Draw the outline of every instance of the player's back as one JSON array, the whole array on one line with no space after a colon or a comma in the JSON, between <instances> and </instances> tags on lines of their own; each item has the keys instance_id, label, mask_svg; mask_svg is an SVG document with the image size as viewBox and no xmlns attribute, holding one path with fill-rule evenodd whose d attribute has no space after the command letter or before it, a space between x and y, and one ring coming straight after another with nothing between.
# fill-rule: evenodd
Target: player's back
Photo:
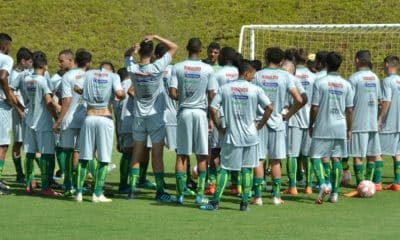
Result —
<instances>
[{"instance_id":1,"label":"player's back","mask_svg":"<svg viewBox=\"0 0 400 240\"><path fill-rule=\"evenodd\" d=\"M354 92L353 109L353 115L352 130L355 132L361 132L378 131L377 125L378 107L378 101L381 96L380 91L380 82L378 77L372 71L368 69L364 69L356 72L350 76L349 81L352 86Z\"/></svg>"},{"instance_id":2,"label":"player's back","mask_svg":"<svg viewBox=\"0 0 400 240\"><path fill-rule=\"evenodd\" d=\"M400 76L396 74L392 74L388 76L383 80L382 89L382 101L390 101L390 105L387 113L382 123L382 127L381 132L384 133L395 133L400 132L400 120L399 122L400 116Z\"/></svg>"},{"instance_id":3,"label":"player's back","mask_svg":"<svg viewBox=\"0 0 400 240\"><path fill-rule=\"evenodd\" d=\"M237 67L236 67L232 65L225 65L219 69L213 74L212 79L215 79L218 84L218 86L222 86L227 83L238 80L239 74Z\"/></svg>"},{"instance_id":4,"label":"player's back","mask_svg":"<svg viewBox=\"0 0 400 240\"><path fill-rule=\"evenodd\" d=\"M213 72L213 68L209 65L199 60L188 59L188 60L178 63L174 66L173 71L173 77L172 81L176 81L172 85L177 84L179 103L179 109L189 108L192 109L207 109L207 97L206 93L210 83L210 77Z\"/></svg>"},{"instance_id":5,"label":"player's back","mask_svg":"<svg viewBox=\"0 0 400 240\"><path fill-rule=\"evenodd\" d=\"M312 104L319 107L318 114L314 124L313 137L317 138L340 139L346 139L346 118L345 113L346 107L353 107L353 93L349 82L345 80L337 74L329 74L325 77L320 79L314 85Z\"/></svg>"}]
</instances>

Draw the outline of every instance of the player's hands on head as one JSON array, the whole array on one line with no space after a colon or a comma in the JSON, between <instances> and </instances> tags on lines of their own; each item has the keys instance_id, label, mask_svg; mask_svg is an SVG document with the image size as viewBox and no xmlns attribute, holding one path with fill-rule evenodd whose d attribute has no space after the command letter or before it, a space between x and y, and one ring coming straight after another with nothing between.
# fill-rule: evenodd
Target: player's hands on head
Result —
<instances>
[{"instance_id":1,"label":"player's hands on head","mask_svg":"<svg viewBox=\"0 0 400 240\"><path fill-rule=\"evenodd\" d=\"M146 42L153 41L153 39L154 39L156 35L149 35L145 37L144 40Z\"/></svg>"}]
</instances>

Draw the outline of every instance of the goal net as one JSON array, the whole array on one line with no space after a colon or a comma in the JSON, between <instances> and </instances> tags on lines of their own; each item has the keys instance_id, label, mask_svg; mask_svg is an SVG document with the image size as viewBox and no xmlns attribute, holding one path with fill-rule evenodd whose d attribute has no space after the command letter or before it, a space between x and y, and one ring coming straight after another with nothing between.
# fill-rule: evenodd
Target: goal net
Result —
<instances>
[{"instance_id":1,"label":"goal net","mask_svg":"<svg viewBox=\"0 0 400 240\"><path fill-rule=\"evenodd\" d=\"M307 49L309 53L315 53L320 50L333 51L338 51L343 57L344 61L341 67L341 73L344 77L348 77L351 73L355 71L354 64L354 56L357 51L363 49L369 49L372 55L373 69L379 76L383 77L383 59L390 54L400 54L400 24L329 24L325 25L246 25L242 26L240 35L238 52L242 53L243 57L252 60L256 59L264 61L263 53L267 47L279 47L283 49L292 48L302 48Z\"/></svg>"}]
</instances>

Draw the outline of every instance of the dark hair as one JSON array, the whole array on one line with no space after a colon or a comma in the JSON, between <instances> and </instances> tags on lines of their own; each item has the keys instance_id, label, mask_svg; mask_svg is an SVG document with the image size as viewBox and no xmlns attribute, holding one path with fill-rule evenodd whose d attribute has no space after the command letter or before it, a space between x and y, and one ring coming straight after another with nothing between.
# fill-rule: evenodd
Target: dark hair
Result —
<instances>
[{"instance_id":1,"label":"dark hair","mask_svg":"<svg viewBox=\"0 0 400 240\"><path fill-rule=\"evenodd\" d=\"M127 78L128 76L129 78L129 72L128 74L127 68L123 67L124 68L120 68L117 72L120 77L121 81Z\"/></svg>"},{"instance_id":2,"label":"dark hair","mask_svg":"<svg viewBox=\"0 0 400 240\"><path fill-rule=\"evenodd\" d=\"M83 49L79 49L81 50L77 50L75 57L75 61L77 65L77 67L81 68L86 66L87 64L91 62L92 55L91 54L91 53Z\"/></svg>"},{"instance_id":3,"label":"dark hair","mask_svg":"<svg viewBox=\"0 0 400 240\"><path fill-rule=\"evenodd\" d=\"M256 71L260 71L262 68L262 63L261 61L256 59L256 60L251 61L252 66L254 67Z\"/></svg>"},{"instance_id":4,"label":"dark hair","mask_svg":"<svg viewBox=\"0 0 400 240\"><path fill-rule=\"evenodd\" d=\"M186 48L189 53L199 53L201 50L202 44L200 39L198 38L190 38L188 42Z\"/></svg>"},{"instance_id":5,"label":"dark hair","mask_svg":"<svg viewBox=\"0 0 400 240\"><path fill-rule=\"evenodd\" d=\"M327 63L326 61L328 53L329 52L324 50L322 51L318 51L316 54L315 63L315 67L317 71L321 71L323 69L327 67Z\"/></svg>"},{"instance_id":6,"label":"dark hair","mask_svg":"<svg viewBox=\"0 0 400 240\"><path fill-rule=\"evenodd\" d=\"M71 57L72 60L74 58L74 54L71 49L65 49L59 52L59 56L62 55L66 55Z\"/></svg>"},{"instance_id":7,"label":"dark hair","mask_svg":"<svg viewBox=\"0 0 400 240\"><path fill-rule=\"evenodd\" d=\"M59 69L57 72L57 73L61 78L67 71L63 69Z\"/></svg>"},{"instance_id":8,"label":"dark hair","mask_svg":"<svg viewBox=\"0 0 400 240\"><path fill-rule=\"evenodd\" d=\"M25 47L21 47L18 51L16 55L17 61L17 63L19 63L23 60L27 60L32 59L32 53L29 49Z\"/></svg>"},{"instance_id":9,"label":"dark hair","mask_svg":"<svg viewBox=\"0 0 400 240\"><path fill-rule=\"evenodd\" d=\"M112 70L112 72L115 72L115 70L114 66L111 62L107 61L103 61L102 63L101 61L99 68L101 69L106 65L110 66Z\"/></svg>"},{"instance_id":10,"label":"dark hair","mask_svg":"<svg viewBox=\"0 0 400 240\"><path fill-rule=\"evenodd\" d=\"M141 57L148 57L152 56L153 50L154 50L154 46L153 41L143 41L140 43L140 47L139 52L138 52Z\"/></svg>"},{"instance_id":11,"label":"dark hair","mask_svg":"<svg viewBox=\"0 0 400 240\"><path fill-rule=\"evenodd\" d=\"M231 64L237 67L238 67L240 59L239 60L239 56L235 49L234 49L231 47L223 47L220 52L219 56L218 57L218 61L219 65L224 66L228 64Z\"/></svg>"},{"instance_id":12,"label":"dark hair","mask_svg":"<svg viewBox=\"0 0 400 240\"><path fill-rule=\"evenodd\" d=\"M370 69L372 65L371 54L369 50L360 50L356 53L355 58L358 59L360 66L369 67Z\"/></svg>"},{"instance_id":13,"label":"dark hair","mask_svg":"<svg viewBox=\"0 0 400 240\"><path fill-rule=\"evenodd\" d=\"M297 48L294 54L295 62L296 64L300 64L304 65L307 62L308 58L308 53L306 49L300 48L298 50Z\"/></svg>"},{"instance_id":14,"label":"dark hair","mask_svg":"<svg viewBox=\"0 0 400 240\"><path fill-rule=\"evenodd\" d=\"M245 59L241 61L240 62L238 66L239 74L241 76L247 71L251 69L254 69L255 70L254 66L253 66L251 61L246 59Z\"/></svg>"},{"instance_id":15,"label":"dark hair","mask_svg":"<svg viewBox=\"0 0 400 240\"><path fill-rule=\"evenodd\" d=\"M33 64L33 68L35 69L44 68L47 64L47 58L45 53L41 51L37 51L32 54Z\"/></svg>"},{"instance_id":16,"label":"dark hair","mask_svg":"<svg viewBox=\"0 0 400 240\"><path fill-rule=\"evenodd\" d=\"M211 42L208 46L207 50L216 49L221 49L221 47L219 43L217 42Z\"/></svg>"},{"instance_id":17,"label":"dark hair","mask_svg":"<svg viewBox=\"0 0 400 240\"><path fill-rule=\"evenodd\" d=\"M12 42L12 39L8 34L4 33L0 33L0 45L6 44L7 43Z\"/></svg>"},{"instance_id":18,"label":"dark hair","mask_svg":"<svg viewBox=\"0 0 400 240\"><path fill-rule=\"evenodd\" d=\"M400 61L398 56L392 55L388 55L390 56L385 57L384 62L385 63L389 65L389 67L395 67L397 68L399 64L399 60Z\"/></svg>"},{"instance_id":19,"label":"dark hair","mask_svg":"<svg viewBox=\"0 0 400 240\"><path fill-rule=\"evenodd\" d=\"M339 53L335 52L329 52L326 59L327 66L328 72L337 71L339 68L342 62L342 57Z\"/></svg>"},{"instance_id":20,"label":"dark hair","mask_svg":"<svg viewBox=\"0 0 400 240\"><path fill-rule=\"evenodd\" d=\"M295 48L289 48L285 50L284 55L285 53L284 59L287 60L288 60L295 64L296 61L295 56L295 52L298 50Z\"/></svg>"},{"instance_id":21,"label":"dark hair","mask_svg":"<svg viewBox=\"0 0 400 240\"><path fill-rule=\"evenodd\" d=\"M277 47L270 47L272 48L267 48L265 51L265 58L266 62L276 64L280 64L284 58L285 54L282 49L281 49Z\"/></svg>"},{"instance_id":22,"label":"dark hair","mask_svg":"<svg viewBox=\"0 0 400 240\"><path fill-rule=\"evenodd\" d=\"M165 44L161 43L158 43L155 48L154 53L154 55L158 58L162 58L160 57L164 56L165 52L166 54L168 50Z\"/></svg>"}]
</instances>

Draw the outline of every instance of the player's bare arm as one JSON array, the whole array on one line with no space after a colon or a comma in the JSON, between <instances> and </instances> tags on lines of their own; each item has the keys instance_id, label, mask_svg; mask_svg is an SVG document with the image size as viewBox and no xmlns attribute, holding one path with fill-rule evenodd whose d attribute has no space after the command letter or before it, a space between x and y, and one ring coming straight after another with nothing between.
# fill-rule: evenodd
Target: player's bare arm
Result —
<instances>
[{"instance_id":1,"label":"player's bare arm","mask_svg":"<svg viewBox=\"0 0 400 240\"><path fill-rule=\"evenodd\" d=\"M256 127L257 127L257 130L263 129L262 128L266 123L273 111L273 106L274 105L270 104L264 108L264 113L262 118L258 123Z\"/></svg>"}]
</instances>

